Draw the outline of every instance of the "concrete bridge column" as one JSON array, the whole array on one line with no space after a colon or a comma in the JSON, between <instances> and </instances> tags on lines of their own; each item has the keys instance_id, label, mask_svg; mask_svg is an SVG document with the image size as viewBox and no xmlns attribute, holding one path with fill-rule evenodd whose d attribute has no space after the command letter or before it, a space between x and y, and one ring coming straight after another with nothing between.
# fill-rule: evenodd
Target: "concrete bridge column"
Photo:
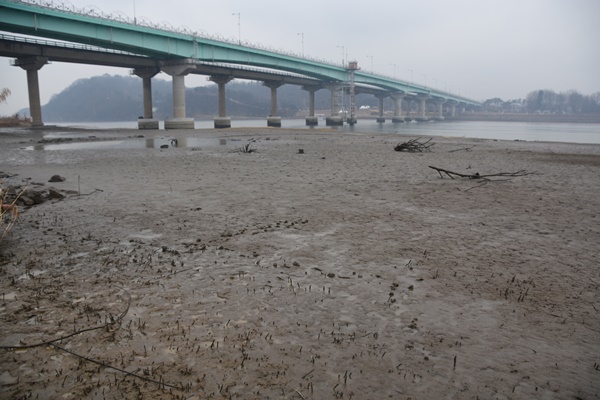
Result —
<instances>
[{"instance_id":1,"label":"concrete bridge column","mask_svg":"<svg viewBox=\"0 0 600 400\"><path fill-rule=\"evenodd\" d=\"M214 82L218 85L218 105L219 113L218 117L214 119L214 128L231 128L231 121L226 112L226 100L225 85L233 79L233 77L225 75L213 75L208 79Z\"/></svg>"},{"instance_id":2,"label":"concrete bridge column","mask_svg":"<svg viewBox=\"0 0 600 400\"><path fill-rule=\"evenodd\" d=\"M41 106L39 84L38 72L42 67L48 63L48 59L43 57L37 57L29 57L19 58L15 60L14 65L26 70L27 76L27 80L30 112L33 127L39 127L43 126Z\"/></svg>"},{"instance_id":3,"label":"concrete bridge column","mask_svg":"<svg viewBox=\"0 0 600 400\"><path fill-rule=\"evenodd\" d=\"M133 70L133 74L141 78L142 78L143 88L143 118L138 118L138 129L159 129L159 121L153 118L152 88L151 87L151 78L155 76L159 71L157 68L144 68L142 69L137 69Z\"/></svg>"},{"instance_id":4,"label":"concrete bridge column","mask_svg":"<svg viewBox=\"0 0 600 400\"><path fill-rule=\"evenodd\" d=\"M267 118L267 127L281 127L281 117L277 115L277 108L278 110L277 101L277 91L278 87L282 86L284 84L282 82L272 81L266 81L262 84L271 89L271 110L270 114Z\"/></svg>"},{"instance_id":5,"label":"concrete bridge column","mask_svg":"<svg viewBox=\"0 0 600 400\"><path fill-rule=\"evenodd\" d=\"M452 102L449 107L450 107L449 113L451 117L455 117L456 115L456 104L453 102Z\"/></svg>"},{"instance_id":6,"label":"concrete bridge column","mask_svg":"<svg viewBox=\"0 0 600 400\"><path fill-rule=\"evenodd\" d=\"M166 66L162 68L162 71L172 76L173 108L173 118L165 120L165 129L194 129L194 118L186 118L185 86L185 77L191 70L189 66L185 65L175 65L171 66Z\"/></svg>"},{"instance_id":7,"label":"concrete bridge column","mask_svg":"<svg viewBox=\"0 0 600 400\"><path fill-rule=\"evenodd\" d=\"M409 97L406 98L407 108L406 113L405 122L410 122L412 119L411 114L412 106L412 102L413 98Z\"/></svg>"},{"instance_id":8,"label":"concrete bridge column","mask_svg":"<svg viewBox=\"0 0 600 400\"><path fill-rule=\"evenodd\" d=\"M318 119L315 115L315 92L321 88L317 86L303 86L302 89L308 91L309 95L309 113L306 119L306 126L318 126Z\"/></svg>"},{"instance_id":9,"label":"concrete bridge column","mask_svg":"<svg viewBox=\"0 0 600 400\"><path fill-rule=\"evenodd\" d=\"M395 103L394 106L394 115L392 119L393 124L394 123L401 123L405 122L404 116L403 118L401 114L402 110L401 108L402 102L402 101L405 96L404 94L393 94L392 97Z\"/></svg>"},{"instance_id":10,"label":"concrete bridge column","mask_svg":"<svg viewBox=\"0 0 600 400\"><path fill-rule=\"evenodd\" d=\"M331 115L326 118L326 126L343 126L343 117L339 113L338 94L342 87L336 84L329 86L331 93Z\"/></svg>"},{"instance_id":11,"label":"concrete bridge column","mask_svg":"<svg viewBox=\"0 0 600 400\"><path fill-rule=\"evenodd\" d=\"M380 123L384 123L385 122L384 111L384 99L388 96L381 95L377 95L379 96L375 96L379 99L379 115L376 120L376 122Z\"/></svg>"},{"instance_id":12,"label":"concrete bridge column","mask_svg":"<svg viewBox=\"0 0 600 400\"><path fill-rule=\"evenodd\" d=\"M442 121L444 120L443 111L443 104L446 102L442 100L440 101L436 101L437 112L434 118L434 119L438 121Z\"/></svg>"},{"instance_id":13,"label":"concrete bridge column","mask_svg":"<svg viewBox=\"0 0 600 400\"><path fill-rule=\"evenodd\" d=\"M424 122L428 120L426 114L426 101L429 97L426 95L419 95L417 100L419 101L418 106L418 111L417 115L416 120L420 122Z\"/></svg>"}]
</instances>

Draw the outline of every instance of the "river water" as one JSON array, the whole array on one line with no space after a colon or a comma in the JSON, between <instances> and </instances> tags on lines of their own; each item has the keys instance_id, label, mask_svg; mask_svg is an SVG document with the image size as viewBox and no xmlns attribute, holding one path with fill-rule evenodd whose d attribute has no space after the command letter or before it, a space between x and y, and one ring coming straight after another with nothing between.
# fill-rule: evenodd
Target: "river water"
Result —
<instances>
[{"instance_id":1,"label":"river water","mask_svg":"<svg viewBox=\"0 0 600 400\"><path fill-rule=\"evenodd\" d=\"M579 143L600 144L600 124L546 123L503 122L449 121L418 123L404 123L394 124L390 122L378 123L373 120L359 120L357 124L353 126L344 125L343 127L325 127L325 120L320 120L317 129L331 129L343 132L384 133L396 133L420 137L437 136L460 137L507 140L542 141ZM75 123L46 123L53 125L97 129L137 129L137 121L119 122ZM238 120L232 119L232 128L255 127L266 127L266 119L246 120ZM315 129L305 126L305 119L282 119L282 128L301 129ZM213 120L204 120L195 122L196 129L208 129L213 128Z\"/></svg>"}]
</instances>

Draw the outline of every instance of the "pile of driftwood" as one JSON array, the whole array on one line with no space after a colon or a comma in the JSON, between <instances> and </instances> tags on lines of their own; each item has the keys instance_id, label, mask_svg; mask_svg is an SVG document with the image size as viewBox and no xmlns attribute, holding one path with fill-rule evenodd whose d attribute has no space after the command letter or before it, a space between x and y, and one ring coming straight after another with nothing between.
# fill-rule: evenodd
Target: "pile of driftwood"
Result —
<instances>
[{"instance_id":1,"label":"pile of driftwood","mask_svg":"<svg viewBox=\"0 0 600 400\"><path fill-rule=\"evenodd\" d=\"M432 139L425 140L420 142L421 138L417 138L403 143L400 143L394 147L394 150L401 152L403 151L408 152L425 152L430 151L430 148L436 143L430 143Z\"/></svg>"}]
</instances>

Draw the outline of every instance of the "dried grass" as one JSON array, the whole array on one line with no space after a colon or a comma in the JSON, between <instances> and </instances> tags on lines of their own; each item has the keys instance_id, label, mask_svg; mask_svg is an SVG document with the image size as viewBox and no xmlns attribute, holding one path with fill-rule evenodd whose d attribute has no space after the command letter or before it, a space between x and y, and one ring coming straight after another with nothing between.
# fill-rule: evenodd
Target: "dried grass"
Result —
<instances>
[{"instance_id":1,"label":"dried grass","mask_svg":"<svg viewBox=\"0 0 600 400\"><path fill-rule=\"evenodd\" d=\"M0 242L4 239L15 223L19 215L19 210L16 204L17 201L23 192L20 192L15 194L11 194L4 188L2 180L0 178Z\"/></svg>"}]
</instances>

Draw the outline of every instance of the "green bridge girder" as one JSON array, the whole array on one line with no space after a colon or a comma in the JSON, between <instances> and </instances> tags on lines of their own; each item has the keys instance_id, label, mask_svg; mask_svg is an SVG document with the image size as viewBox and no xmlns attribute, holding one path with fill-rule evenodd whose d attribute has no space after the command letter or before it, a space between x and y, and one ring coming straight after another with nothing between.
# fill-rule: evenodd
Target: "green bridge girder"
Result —
<instances>
[{"instance_id":1,"label":"green bridge girder","mask_svg":"<svg viewBox=\"0 0 600 400\"><path fill-rule=\"evenodd\" d=\"M190 59L196 59L206 62L228 63L279 70L303 75L317 79L325 84L330 83L346 83L350 81L350 72L344 67L317 61L192 35L188 35L150 27L69 12L61 10L8 0L0 0L0 30L20 34L84 44L128 52L160 60L171 61ZM437 99L480 106L480 102L430 88L355 70L355 83L369 85L394 93L428 96Z\"/></svg>"}]
</instances>

